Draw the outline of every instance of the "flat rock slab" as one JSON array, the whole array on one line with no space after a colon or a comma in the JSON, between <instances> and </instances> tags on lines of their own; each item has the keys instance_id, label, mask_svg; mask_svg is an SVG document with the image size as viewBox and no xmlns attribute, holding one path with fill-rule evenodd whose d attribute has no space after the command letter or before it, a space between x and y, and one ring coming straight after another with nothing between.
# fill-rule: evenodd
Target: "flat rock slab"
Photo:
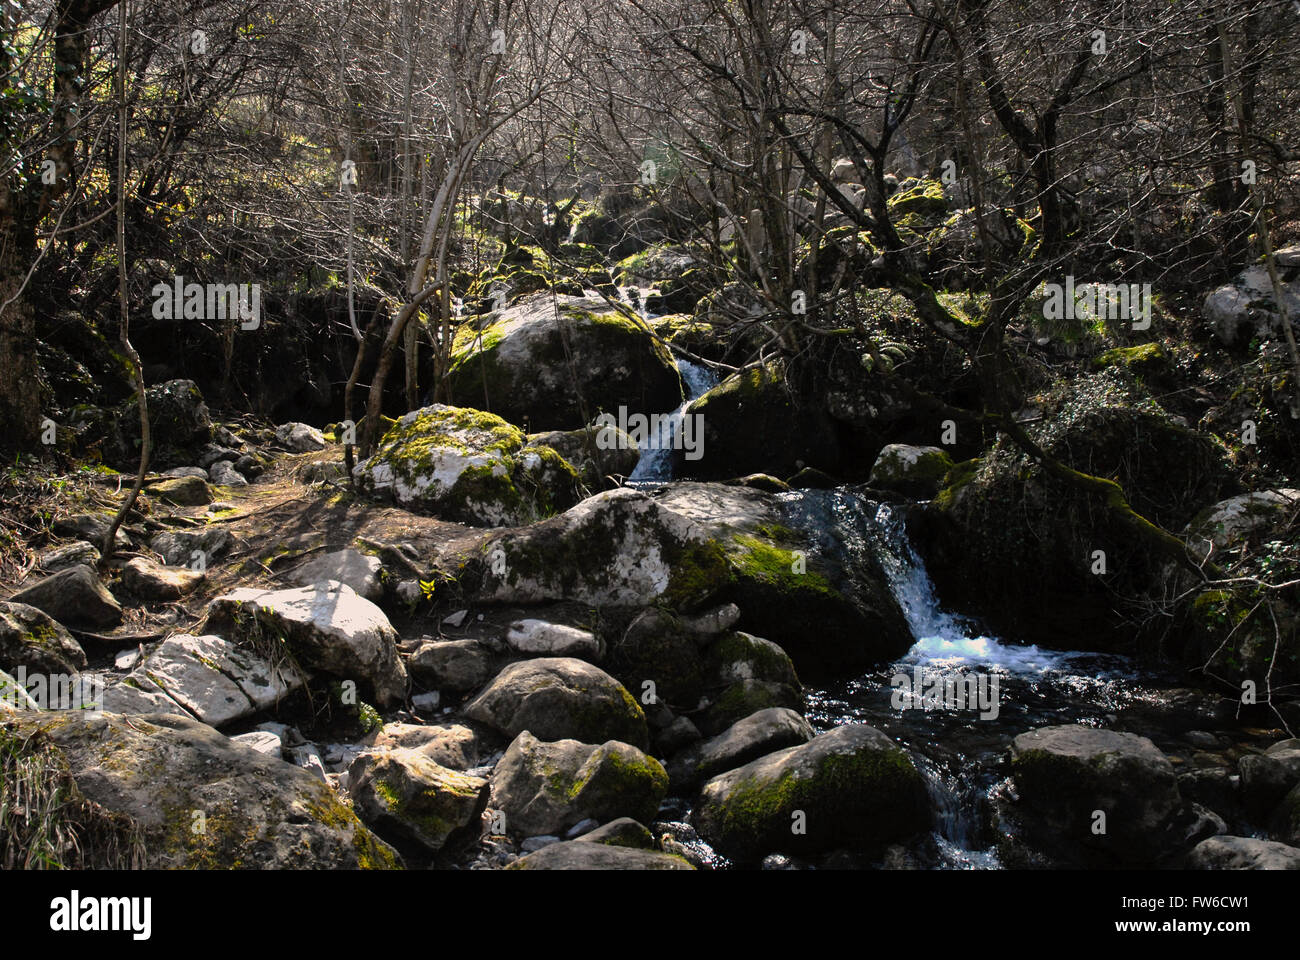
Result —
<instances>
[{"instance_id":1,"label":"flat rock slab","mask_svg":"<svg viewBox=\"0 0 1300 960\"><path fill-rule=\"evenodd\" d=\"M405 698L409 679L396 647L397 634L381 609L343 584L331 583L281 590L238 589L215 599L208 606L210 628L227 627L226 635L238 639L267 633L284 636L301 665L367 686L380 706L389 706Z\"/></svg>"},{"instance_id":2,"label":"flat rock slab","mask_svg":"<svg viewBox=\"0 0 1300 960\"><path fill-rule=\"evenodd\" d=\"M12 714L2 720L11 735L28 737L42 732L63 755L79 793L112 812L132 818L143 832L143 846L150 868L206 869L390 869L402 865L394 851L372 834L326 784L301 769L232 740L211 727L179 716L125 717L108 713ZM202 812L204 829L196 832L196 812Z\"/></svg>"},{"instance_id":3,"label":"flat rock slab","mask_svg":"<svg viewBox=\"0 0 1300 960\"><path fill-rule=\"evenodd\" d=\"M219 727L269 708L285 696L303 686L304 681L288 662L275 667L260 657L217 636L176 635L162 642L128 675L129 685L145 693L161 693L206 724Z\"/></svg>"}]
</instances>

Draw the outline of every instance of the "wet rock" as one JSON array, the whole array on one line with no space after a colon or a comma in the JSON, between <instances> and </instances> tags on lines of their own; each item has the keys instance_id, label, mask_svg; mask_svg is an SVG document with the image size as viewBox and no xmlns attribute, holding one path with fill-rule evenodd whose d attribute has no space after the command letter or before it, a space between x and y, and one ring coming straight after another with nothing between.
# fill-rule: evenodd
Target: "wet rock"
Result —
<instances>
[{"instance_id":1,"label":"wet rock","mask_svg":"<svg viewBox=\"0 0 1300 960\"><path fill-rule=\"evenodd\" d=\"M326 784L291 765L233 741L203 723L177 716L126 717L105 713L15 715L6 721L10 732L25 736L42 732L62 753L79 792L112 812L130 817L143 830L143 847L151 867L186 868L320 869L393 868L401 865L396 853L368 830ZM195 831L195 811L203 812L205 830Z\"/></svg>"},{"instance_id":2,"label":"wet rock","mask_svg":"<svg viewBox=\"0 0 1300 960\"><path fill-rule=\"evenodd\" d=\"M1300 740L1288 739L1272 745L1261 754L1251 754L1242 757L1238 763L1241 780L1241 795L1247 809L1257 816L1273 810L1292 788L1300 783Z\"/></svg>"},{"instance_id":3,"label":"wet rock","mask_svg":"<svg viewBox=\"0 0 1300 960\"><path fill-rule=\"evenodd\" d=\"M1233 836L1215 836L1202 841L1188 854L1186 864L1188 868L1200 870L1300 870L1300 848L1268 840Z\"/></svg>"},{"instance_id":4,"label":"wet rock","mask_svg":"<svg viewBox=\"0 0 1300 960\"><path fill-rule=\"evenodd\" d=\"M63 626L40 609L17 602L0 602L0 668L10 672L23 665L28 673L73 675L87 666L87 658L81 646Z\"/></svg>"},{"instance_id":5,"label":"wet rock","mask_svg":"<svg viewBox=\"0 0 1300 960\"><path fill-rule=\"evenodd\" d=\"M254 642L265 632L283 637L305 668L317 669L369 688L380 706L395 704L407 695L407 675L396 648L397 634L382 611L344 584L333 583L281 590L238 589L215 599L208 605L209 629L225 629L227 637Z\"/></svg>"},{"instance_id":6,"label":"wet rock","mask_svg":"<svg viewBox=\"0 0 1300 960\"><path fill-rule=\"evenodd\" d=\"M381 580L382 561L377 557L349 548L322 556L295 569L291 575L291 581L302 586L308 586L325 581L335 581L345 584L367 600L378 601L383 597L383 588Z\"/></svg>"},{"instance_id":7,"label":"wet rock","mask_svg":"<svg viewBox=\"0 0 1300 960\"><path fill-rule=\"evenodd\" d=\"M1184 805L1171 761L1148 739L1137 735L1074 725L1064 725L1037 729L1015 737L1011 750L1011 772L1030 839L1054 853L1062 853L1069 858L1098 863L1150 863L1168 851ZM1099 810L1105 814L1105 833L1093 833Z\"/></svg>"},{"instance_id":8,"label":"wet rock","mask_svg":"<svg viewBox=\"0 0 1300 960\"><path fill-rule=\"evenodd\" d=\"M194 591L205 578L206 574L186 567L170 567L158 564L146 558L138 557L129 561L122 571L122 584L137 597L146 600L176 600Z\"/></svg>"},{"instance_id":9,"label":"wet rock","mask_svg":"<svg viewBox=\"0 0 1300 960\"><path fill-rule=\"evenodd\" d=\"M781 749L806 743L814 738L815 730L800 714L787 708L768 708L754 713L733 725L720 735L693 746L672 758L667 766L671 786L675 793L685 791L719 774Z\"/></svg>"},{"instance_id":10,"label":"wet rock","mask_svg":"<svg viewBox=\"0 0 1300 960\"><path fill-rule=\"evenodd\" d=\"M927 793L922 777L904 751L883 733L867 725L851 724L835 728L802 745L783 749L711 779L704 787L691 819L696 828L719 852L742 861L756 862L771 851L801 855L855 843L875 847L900 839L925 828L929 822ZM806 833L794 832L801 811Z\"/></svg>"},{"instance_id":11,"label":"wet rock","mask_svg":"<svg viewBox=\"0 0 1300 960\"><path fill-rule=\"evenodd\" d=\"M493 772L491 806L505 814L508 833L520 836L560 834L583 820L607 821L625 816L646 821L654 817L669 781L661 765L630 744L610 740L596 747L570 739L544 743L525 730L513 741Z\"/></svg>"},{"instance_id":12,"label":"wet rock","mask_svg":"<svg viewBox=\"0 0 1300 960\"><path fill-rule=\"evenodd\" d=\"M465 640L423 642L407 660L408 671L420 682L455 693L463 693L480 689L494 674L492 652L478 640Z\"/></svg>"},{"instance_id":13,"label":"wet rock","mask_svg":"<svg viewBox=\"0 0 1300 960\"><path fill-rule=\"evenodd\" d=\"M392 829L432 851L438 851L454 833L476 822L484 809L488 794L488 781L443 767L428 757L413 750L398 748L376 753L364 753L355 759L348 770L350 789L358 812L364 820L378 827Z\"/></svg>"},{"instance_id":14,"label":"wet rock","mask_svg":"<svg viewBox=\"0 0 1300 960\"><path fill-rule=\"evenodd\" d=\"M355 466L353 475L359 487L370 494L389 496L403 506L427 510L449 520L485 526L522 525L578 501L577 472L559 454L547 447L525 447L524 432L497 416L472 409L435 404L406 414L383 436L374 455Z\"/></svg>"},{"instance_id":15,"label":"wet rock","mask_svg":"<svg viewBox=\"0 0 1300 960\"><path fill-rule=\"evenodd\" d=\"M12 602L35 607L74 626L109 627L118 625L122 619L122 608L90 566L78 565L55 573L32 585L24 588L8 599Z\"/></svg>"},{"instance_id":16,"label":"wet rock","mask_svg":"<svg viewBox=\"0 0 1300 960\"><path fill-rule=\"evenodd\" d=\"M506 643L517 652L534 656L572 657L594 661L600 659L601 644L591 632L561 624L555 624L535 619L526 619L512 622L506 635Z\"/></svg>"},{"instance_id":17,"label":"wet rock","mask_svg":"<svg viewBox=\"0 0 1300 960\"><path fill-rule=\"evenodd\" d=\"M466 716L513 737L526 730L545 740L575 739L588 744L617 740L644 749L647 744L647 729L643 711L624 687L602 670L584 661L571 658L539 658L511 664L463 709Z\"/></svg>"}]
</instances>

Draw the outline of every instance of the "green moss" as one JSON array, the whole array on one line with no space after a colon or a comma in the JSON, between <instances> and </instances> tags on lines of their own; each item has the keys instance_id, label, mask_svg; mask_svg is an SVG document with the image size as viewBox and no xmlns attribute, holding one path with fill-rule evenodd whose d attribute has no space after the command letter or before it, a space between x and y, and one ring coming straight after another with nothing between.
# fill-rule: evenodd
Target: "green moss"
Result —
<instances>
[{"instance_id":1,"label":"green moss","mask_svg":"<svg viewBox=\"0 0 1300 960\"><path fill-rule=\"evenodd\" d=\"M1157 342L1108 350L1094 358L1092 365L1096 370L1111 366L1121 366L1143 372L1148 371L1158 366L1168 358L1162 345Z\"/></svg>"},{"instance_id":2,"label":"green moss","mask_svg":"<svg viewBox=\"0 0 1300 960\"><path fill-rule=\"evenodd\" d=\"M954 464L950 469L944 480L944 487L934 499L934 503L940 510L948 510L953 506L960 491L972 482L977 476L981 463L981 459L976 458Z\"/></svg>"},{"instance_id":3,"label":"green moss","mask_svg":"<svg viewBox=\"0 0 1300 960\"><path fill-rule=\"evenodd\" d=\"M735 545L741 549L729 553L729 559L741 576L763 581L784 593L814 593L837 597L841 596L822 575L815 570L807 569L802 573L794 572L798 559L794 552L753 536L739 533L732 538Z\"/></svg>"}]
</instances>

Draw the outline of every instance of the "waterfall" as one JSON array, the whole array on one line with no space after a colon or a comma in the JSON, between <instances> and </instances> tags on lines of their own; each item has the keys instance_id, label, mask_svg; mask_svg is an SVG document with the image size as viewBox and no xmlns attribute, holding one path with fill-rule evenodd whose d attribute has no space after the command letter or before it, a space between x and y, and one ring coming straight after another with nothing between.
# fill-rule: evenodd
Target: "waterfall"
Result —
<instances>
[{"instance_id":1,"label":"waterfall","mask_svg":"<svg viewBox=\"0 0 1300 960\"><path fill-rule=\"evenodd\" d=\"M686 390L686 400L667 416L667 428L657 433L652 431L641 443L638 463L628 479L632 481L666 481L672 479L672 463L673 449L688 405L719 382L713 372L707 368L686 360L678 360L677 367Z\"/></svg>"}]
</instances>

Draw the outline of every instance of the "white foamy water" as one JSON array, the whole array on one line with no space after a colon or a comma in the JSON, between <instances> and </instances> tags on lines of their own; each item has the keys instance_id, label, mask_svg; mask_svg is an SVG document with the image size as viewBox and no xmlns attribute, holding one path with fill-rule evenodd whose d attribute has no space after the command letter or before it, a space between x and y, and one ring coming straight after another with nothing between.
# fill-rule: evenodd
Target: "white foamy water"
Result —
<instances>
[{"instance_id":1,"label":"white foamy water","mask_svg":"<svg viewBox=\"0 0 1300 960\"><path fill-rule=\"evenodd\" d=\"M686 360L679 360L677 366L685 388L686 400L667 416L668 428L658 434L653 431L643 440L637 465L628 479L634 481L665 481L671 479L673 451L680 431L687 406L714 386L718 381L712 370Z\"/></svg>"}]
</instances>

